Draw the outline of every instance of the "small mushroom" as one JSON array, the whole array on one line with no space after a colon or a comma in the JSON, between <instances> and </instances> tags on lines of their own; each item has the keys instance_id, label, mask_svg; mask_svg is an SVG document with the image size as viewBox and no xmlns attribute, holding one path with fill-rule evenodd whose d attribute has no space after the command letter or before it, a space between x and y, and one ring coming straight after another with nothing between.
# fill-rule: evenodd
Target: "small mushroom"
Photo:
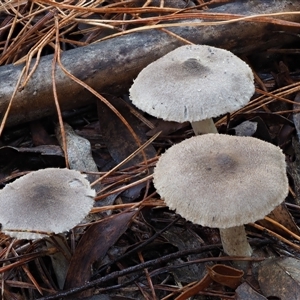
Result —
<instances>
[{"instance_id":1,"label":"small mushroom","mask_svg":"<svg viewBox=\"0 0 300 300\"><path fill-rule=\"evenodd\" d=\"M229 51L205 45L186 45L178 48L170 52L149 65L141 71L135 80L130 90L130 97L134 105L143 111L153 116L170 121L183 122L190 121L196 135L204 133L218 133L212 118L237 110L247 104L255 90L253 73L247 64Z\"/></svg>"},{"instance_id":2,"label":"small mushroom","mask_svg":"<svg viewBox=\"0 0 300 300\"><path fill-rule=\"evenodd\" d=\"M285 157L280 148L268 143L252 137L243 137L213 134L206 134L188 139L168 149L160 158L154 171L154 184L158 192L170 208L175 210L186 219L203 226L216 227L220 229L221 238L224 250L228 255L237 256L251 256L252 250L247 240L245 230L243 225L263 218L278 205L283 202L288 193L288 181L286 173Z\"/></svg>"},{"instance_id":3,"label":"small mushroom","mask_svg":"<svg viewBox=\"0 0 300 300\"><path fill-rule=\"evenodd\" d=\"M94 202L95 192L90 186L88 180L78 171L66 169L47 168L32 172L24 176L5 186L0 192L0 222L4 233L19 239L33 239L42 238L52 233L61 233L69 230L82 221L92 207Z\"/></svg>"}]
</instances>

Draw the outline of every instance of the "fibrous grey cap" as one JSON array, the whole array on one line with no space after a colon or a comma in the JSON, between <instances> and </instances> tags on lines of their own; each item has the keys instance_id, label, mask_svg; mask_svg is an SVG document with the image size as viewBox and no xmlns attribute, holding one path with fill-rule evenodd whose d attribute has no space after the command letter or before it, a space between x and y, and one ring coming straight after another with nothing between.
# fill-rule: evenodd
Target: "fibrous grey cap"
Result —
<instances>
[{"instance_id":1,"label":"fibrous grey cap","mask_svg":"<svg viewBox=\"0 0 300 300\"><path fill-rule=\"evenodd\" d=\"M226 50L204 45L188 45L177 48L149 65L141 71L135 80L130 90L130 97L134 105L153 116L169 121L184 122L186 121L193 122L211 118L239 109L247 104L254 92L254 83L253 74L250 68L246 63L230 52Z\"/></svg>"},{"instance_id":2,"label":"fibrous grey cap","mask_svg":"<svg viewBox=\"0 0 300 300\"><path fill-rule=\"evenodd\" d=\"M53 233L60 233L69 230L82 221L84 217L88 214L94 203L95 191L91 189L88 180L79 172L74 170L64 169L49 168L32 172L24 176L5 186L0 192L0 222L2 225L2 231L11 236L21 239L35 239L45 237L45 235L29 231L39 231Z\"/></svg>"},{"instance_id":3,"label":"fibrous grey cap","mask_svg":"<svg viewBox=\"0 0 300 300\"><path fill-rule=\"evenodd\" d=\"M252 137L243 137L213 134L208 134L188 139L168 149L160 158L154 171L154 184L158 192L170 208L175 210L186 219L198 224L211 227L226 228L238 226L261 219L270 212L278 205L283 202L288 193L288 181L286 173L285 157L280 148L268 143Z\"/></svg>"}]
</instances>

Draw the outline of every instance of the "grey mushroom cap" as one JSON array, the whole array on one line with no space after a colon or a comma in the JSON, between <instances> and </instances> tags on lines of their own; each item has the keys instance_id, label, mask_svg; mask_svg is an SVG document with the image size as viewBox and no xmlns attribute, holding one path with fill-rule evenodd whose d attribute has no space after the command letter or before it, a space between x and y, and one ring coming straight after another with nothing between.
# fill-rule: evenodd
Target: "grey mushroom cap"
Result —
<instances>
[{"instance_id":1,"label":"grey mushroom cap","mask_svg":"<svg viewBox=\"0 0 300 300\"><path fill-rule=\"evenodd\" d=\"M81 222L91 209L94 203L95 191L91 188L88 180L79 172L74 170L64 169L49 168L32 172L24 176L5 186L0 192L0 222L2 225L2 231L11 236L20 239L35 239L45 237L45 235L34 232L37 231L52 233L61 233L69 230Z\"/></svg>"},{"instance_id":2,"label":"grey mushroom cap","mask_svg":"<svg viewBox=\"0 0 300 300\"><path fill-rule=\"evenodd\" d=\"M229 51L205 45L186 45L178 48L170 52L149 65L141 71L135 80L130 90L130 98L135 106L151 115L168 121L185 122L185 121L194 122L219 116L226 113L235 111L248 103L255 90L253 74L250 68L246 63Z\"/></svg>"},{"instance_id":3,"label":"grey mushroom cap","mask_svg":"<svg viewBox=\"0 0 300 300\"><path fill-rule=\"evenodd\" d=\"M154 184L159 194L165 201L167 205L188 220L204 226L223 228L228 228L238 226L261 219L270 212L284 200L288 193L288 182L286 171L285 157L280 148L268 143L252 137L243 137L213 134L207 134L188 139L168 149L160 158L154 171Z\"/></svg>"}]
</instances>

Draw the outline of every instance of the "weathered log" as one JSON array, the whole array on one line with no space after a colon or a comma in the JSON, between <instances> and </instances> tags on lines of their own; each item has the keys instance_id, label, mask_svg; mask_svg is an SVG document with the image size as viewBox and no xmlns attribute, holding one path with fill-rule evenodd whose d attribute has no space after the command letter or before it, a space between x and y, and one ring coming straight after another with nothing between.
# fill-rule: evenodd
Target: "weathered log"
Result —
<instances>
[{"instance_id":1,"label":"weathered log","mask_svg":"<svg viewBox=\"0 0 300 300\"><path fill-rule=\"evenodd\" d=\"M95 44L67 51L62 54L62 63L71 73L99 92L106 92L121 93L126 91L142 68L172 50L183 44L180 40L158 29L129 34L100 42ZM226 25L193 27L172 27L167 29L196 44L207 44L229 49L236 53L246 53L280 45L281 46L294 40L293 36L289 34L282 34L278 37L280 31L286 30L283 26L265 23L253 22L240 22ZM54 114L56 110L54 105L51 76L52 54L42 58L36 71L24 89L16 94L7 122L9 126ZM271 13L289 11L300 11L300 1L275 0L271 4L269 0L259 1L252 0L248 1L241 0L209 10L211 12L216 12L251 15L262 13ZM56 78L57 92L62 109L69 109L78 107L94 101L95 97L79 85L70 79L57 66ZM23 66L8 65L0 67L0 118L2 119ZM300 15L285 16L285 20L300 22Z\"/></svg>"}]
</instances>

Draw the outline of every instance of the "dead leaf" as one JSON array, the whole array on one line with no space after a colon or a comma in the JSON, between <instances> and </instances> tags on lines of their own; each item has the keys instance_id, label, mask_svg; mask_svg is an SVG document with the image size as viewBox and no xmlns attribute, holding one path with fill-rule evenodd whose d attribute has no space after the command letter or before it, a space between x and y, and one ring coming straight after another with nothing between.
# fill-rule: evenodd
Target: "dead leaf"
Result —
<instances>
[{"instance_id":1,"label":"dead leaf","mask_svg":"<svg viewBox=\"0 0 300 300\"><path fill-rule=\"evenodd\" d=\"M63 153L60 147L56 145L39 145L41 146L31 147L32 148L26 147L20 147L20 148L9 146L4 146L0 148L1 155L2 158L6 157L7 160L7 156L12 155L11 153L17 153L15 152L22 153L28 153L39 154L43 156L54 156L63 157Z\"/></svg>"},{"instance_id":2,"label":"dead leaf","mask_svg":"<svg viewBox=\"0 0 300 300\"><path fill-rule=\"evenodd\" d=\"M127 128L111 109L101 102L97 102L101 133L102 133L105 143L112 157L116 163L120 163L138 148L139 146ZM122 99L114 97L109 97L109 101L120 113L125 118L132 128L139 139L141 144L145 143L147 139L145 132L140 129L140 121L134 117L127 106ZM148 159L152 158L156 155L156 151L152 145L149 145L144 151ZM126 166L134 165L143 161L143 157L140 153L132 159Z\"/></svg>"},{"instance_id":3,"label":"dead leaf","mask_svg":"<svg viewBox=\"0 0 300 300\"><path fill-rule=\"evenodd\" d=\"M295 129L293 125L289 125L285 124L286 125L283 125L277 135L277 142L278 146L284 149L285 146L289 144L294 133Z\"/></svg>"},{"instance_id":4,"label":"dead leaf","mask_svg":"<svg viewBox=\"0 0 300 300\"><path fill-rule=\"evenodd\" d=\"M241 114L240 118L241 117L243 116L246 118L251 118L246 121L241 123L235 127L229 130L231 131L232 129L235 130L236 135L246 135L245 130L243 130L244 132L240 133L239 134L236 128L242 124L246 122L251 122L252 124L252 136L265 141L272 143L272 139L268 128L264 120L259 116L260 112L253 114ZM266 115L262 115L262 117L266 117ZM274 117L275 119L278 117ZM238 128L239 130L240 131L240 128ZM270 118L272 117L267 117Z\"/></svg>"},{"instance_id":5,"label":"dead leaf","mask_svg":"<svg viewBox=\"0 0 300 300\"><path fill-rule=\"evenodd\" d=\"M81 239L70 262L70 263L65 283L65 289L68 289L81 286L91 278L91 270L92 264L96 261L101 261L106 254L108 250L119 238L127 229L128 224L136 212L126 212L106 219L99 223L90 226ZM81 295L89 296L89 292L85 290Z\"/></svg>"},{"instance_id":6,"label":"dead leaf","mask_svg":"<svg viewBox=\"0 0 300 300\"><path fill-rule=\"evenodd\" d=\"M256 122L254 122L247 120L234 127L233 128L237 136L253 136L254 134L257 130L258 123Z\"/></svg>"},{"instance_id":7,"label":"dead leaf","mask_svg":"<svg viewBox=\"0 0 300 300\"><path fill-rule=\"evenodd\" d=\"M204 245L204 241L194 232L188 228L184 228L173 226L166 231L161 234L169 243L178 248L178 251L182 251L188 249L198 248ZM179 269L175 269L172 271L180 282L192 282L198 280L206 273L205 265L200 263L198 264L193 264ZM187 255L187 260L194 260L206 257L209 255L206 253L202 253L200 254ZM179 259L169 263L169 265L176 265L182 261Z\"/></svg>"},{"instance_id":8,"label":"dead leaf","mask_svg":"<svg viewBox=\"0 0 300 300\"><path fill-rule=\"evenodd\" d=\"M267 298L257 292L246 282L245 282L239 286L236 290L236 300L267 300Z\"/></svg>"},{"instance_id":9,"label":"dead leaf","mask_svg":"<svg viewBox=\"0 0 300 300\"><path fill-rule=\"evenodd\" d=\"M300 236L300 231L293 218L286 207L285 203L282 203L282 204L276 207L268 216L269 217L285 227L295 234ZM258 223L267 228L285 237L290 238L290 235L286 233L287 232L283 230L269 222L264 220L259 220Z\"/></svg>"},{"instance_id":10,"label":"dead leaf","mask_svg":"<svg viewBox=\"0 0 300 300\"><path fill-rule=\"evenodd\" d=\"M258 279L260 287L262 291L263 295L267 297L274 296L278 297L283 300L299 300L300 290L300 261L294 258L290 257L286 257L284 258L275 258L267 260L262 263L259 268L258 275Z\"/></svg>"},{"instance_id":11,"label":"dead leaf","mask_svg":"<svg viewBox=\"0 0 300 300\"><path fill-rule=\"evenodd\" d=\"M277 70L278 68L278 73L274 74L272 71L272 74L274 78L277 85L277 86L282 87L287 85L292 84L295 82L292 78L288 67L283 61L281 61L278 63Z\"/></svg>"},{"instance_id":12,"label":"dead leaf","mask_svg":"<svg viewBox=\"0 0 300 300\"><path fill-rule=\"evenodd\" d=\"M9 146L4 146L0 148L0 166L5 165L6 167L7 174L9 174L9 170L15 170L13 169L24 170L33 170L42 168L53 167L62 167L64 161L63 157L63 153L60 147L56 145L43 145L39 146L30 148L26 147L20 147L20 148Z\"/></svg>"},{"instance_id":13,"label":"dead leaf","mask_svg":"<svg viewBox=\"0 0 300 300\"><path fill-rule=\"evenodd\" d=\"M89 141L75 133L72 127L68 124L64 122L65 137L67 146L68 162L71 169L88 172L98 172L97 167L93 159L91 151L91 145ZM59 125L56 128L56 136L58 140L61 147L63 147L63 143ZM88 180L91 182L95 180L95 175L88 175Z\"/></svg>"},{"instance_id":14,"label":"dead leaf","mask_svg":"<svg viewBox=\"0 0 300 300\"><path fill-rule=\"evenodd\" d=\"M41 122L42 121L34 121L30 123L31 135L33 144L36 146L45 145L57 145L57 141L52 137L49 135Z\"/></svg>"}]
</instances>

